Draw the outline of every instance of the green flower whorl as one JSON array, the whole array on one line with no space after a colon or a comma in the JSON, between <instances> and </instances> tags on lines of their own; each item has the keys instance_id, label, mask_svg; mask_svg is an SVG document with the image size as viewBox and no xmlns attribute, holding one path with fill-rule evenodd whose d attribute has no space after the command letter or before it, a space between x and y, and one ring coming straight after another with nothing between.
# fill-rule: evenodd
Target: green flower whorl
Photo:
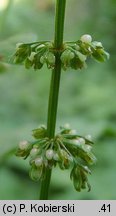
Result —
<instances>
[{"instance_id":1,"label":"green flower whorl","mask_svg":"<svg viewBox=\"0 0 116 216\"><path fill-rule=\"evenodd\" d=\"M77 191L81 191L81 189L88 187L88 192L90 189L90 185L88 181L87 175L91 173L91 172L88 166L91 165L96 162L96 158L92 152L92 148L93 142L91 141L91 137L90 135L83 137L77 134L77 131L73 130L70 129L69 125L66 124L65 126L60 128L61 129L59 134L57 134L54 138L50 139L47 136L47 131L45 127L43 125L38 128L33 130L33 137L37 140L33 142L31 142L23 141L19 143L19 146L16 155L25 159L29 156L29 162L31 167L30 172L30 176L34 181L43 180L45 177L45 170L46 168L51 169L57 165L63 170L72 168L70 176L73 181L74 186Z\"/></svg>"},{"instance_id":2,"label":"green flower whorl","mask_svg":"<svg viewBox=\"0 0 116 216\"><path fill-rule=\"evenodd\" d=\"M68 70L66 69L71 68L75 70L84 68L87 66L87 62L86 64L88 58L92 57L99 62L103 62L108 59L109 59L109 54L105 51L103 46L101 42L93 41L92 42L92 37L89 35L83 35L78 41L74 42L65 42L63 45L62 49L56 50L54 47L54 43L49 41L41 42L37 42L25 44L21 43L16 45L16 51L13 57L13 59L14 63L19 64L24 63L25 67L28 69L32 67L36 70L42 68L45 63L49 69L54 69L55 65L56 53L59 52L63 70Z\"/></svg>"}]
</instances>

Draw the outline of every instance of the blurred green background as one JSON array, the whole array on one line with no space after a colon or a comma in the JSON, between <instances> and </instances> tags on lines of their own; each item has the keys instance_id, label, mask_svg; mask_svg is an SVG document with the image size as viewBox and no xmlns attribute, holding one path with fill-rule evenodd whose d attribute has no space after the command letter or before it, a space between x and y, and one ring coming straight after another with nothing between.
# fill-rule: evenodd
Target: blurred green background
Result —
<instances>
[{"instance_id":1,"label":"blurred green background","mask_svg":"<svg viewBox=\"0 0 116 216\"><path fill-rule=\"evenodd\" d=\"M62 73L58 112L57 127L66 123L70 123L73 128L77 128L78 132L84 135L91 134L95 142L94 148L94 152L98 160L96 165L92 167L92 174L89 178L92 188L91 192L84 191L79 193L74 190L68 171L60 171L58 167L53 170L51 187L49 199L116 199L116 75L115 71L116 63L115 56L116 48L115 44L116 32L116 15L115 11L116 5L116 0L99 0L95 1L91 0L67 0L67 4L65 28L65 32L64 36L65 40L75 40L79 39L81 35L86 33L91 34L94 40L101 41L111 56L109 61L103 64L90 61L87 70L77 71L68 71ZM20 140L27 139L31 140L31 130L41 124L46 124L48 97L51 72L45 67L40 71L27 70L22 66L10 65L9 61L15 50L15 44L18 42L29 42L39 40L51 40L54 36L54 6L55 0L0 0L0 199L37 199L39 194L40 183L36 183L30 180L28 173L29 167L28 162L14 156L12 152L6 153L11 149L16 147Z\"/></svg>"}]
</instances>

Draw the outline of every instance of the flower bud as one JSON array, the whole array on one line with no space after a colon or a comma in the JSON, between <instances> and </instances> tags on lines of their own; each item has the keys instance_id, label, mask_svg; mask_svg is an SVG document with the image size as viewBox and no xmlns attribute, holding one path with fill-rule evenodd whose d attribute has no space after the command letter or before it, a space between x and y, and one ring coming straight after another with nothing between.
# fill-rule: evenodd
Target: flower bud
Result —
<instances>
[{"instance_id":1,"label":"flower bud","mask_svg":"<svg viewBox=\"0 0 116 216\"><path fill-rule=\"evenodd\" d=\"M72 135L76 135L77 133L77 131L75 130L70 130L69 134Z\"/></svg>"},{"instance_id":2,"label":"flower bud","mask_svg":"<svg viewBox=\"0 0 116 216\"><path fill-rule=\"evenodd\" d=\"M92 141L92 136L91 135L87 135L84 137L88 140Z\"/></svg>"},{"instance_id":3,"label":"flower bud","mask_svg":"<svg viewBox=\"0 0 116 216\"><path fill-rule=\"evenodd\" d=\"M76 139L72 141L73 144L79 146L81 146L81 142L80 144L79 139Z\"/></svg>"},{"instance_id":4,"label":"flower bud","mask_svg":"<svg viewBox=\"0 0 116 216\"><path fill-rule=\"evenodd\" d=\"M72 52L70 52L69 57L70 60L74 58L75 56L76 55Z\"/></svg>"},{"instance_id":5,"label":"flower bud","mask_svg":"<svg viewBox=\"0 0 116 216\"><path fill-rule=\"evenodd\" d=\"M43 164L43 158L41 157L39 157L35 159L35 164L38 168L39 167Z\"/></svg>"},{"instance_id":6,"label":"flower bud","mask_svg":"<svg viewBox=\"0 0 116 216\"><path fill-rule=\"evenodd\" d=\"M78 139L78 140L81 145L84 145L85 143L85 139L81 138Z\"/></svg>"},{"instance_id":7,"label":"flower bud","mask_svg":"<svg viewBox=\"0 0 116 216\"><path fill-rule=\"evenodd\" d=\"M60 154L61 152L61 157L67 159L69 158L69 156L67 152L63 149L61 149Z\"/></svg>"},{"instance_id":8,"label":"flower bud","mask_svg":"<svg viewBox=\"0 0 116 216\"><path fill-rule=\"evenodd\" d=\"M50 51L47 55L47 60L50 65L54 65L55 63L55 55L51 52Z\"/></svg>"},{"instance_id":9,"label":"flower bud","mask_svg":"<svg viewBox=\"0 0 116 216\"><path fill-rule=\"evenodd\" d=\"M81 37L81 41L85 43L87 43L87 44L92 42L92 38L91 35L86 34L82 36Z\"/></svg>"},{"instance_id":10,"label":"flower bud","mask_svg":"<svg viewBox=\"0 0 116 216\"><path fill-rule=\"evenodd\" d=\"M59 156L57 152L55 154L54 152L53 158L56 162L57 161L59 160Z\"/></svg>"},{"instance_id":11,"label":"flower bud","mask_svg":"<svg viewBox=\"0 0 116 216\"><path fill-rule=\"evenodd\" d=\"M28 150L26 149L30 146L29 145L28 141L24 140L25 141L21 141L19 144L19 149L22 150Z\"/></svg>"},{"instance_id":12,"label":"flower bud","mask_svg":"<svg viewBox=\"0 0 116 216\"><path fill-rule=\"evenodd\" d=\"M71 124L67 123L63 126L63 128L68 129L70 129L70 125Z\"/></svg>"},{"instance_id":13,"label":"flower bud","mask_svg":"<svg viewBox=\"0 0 116 216\"><path fill-rule=\"evenodd\" d=\"M90 152L92 148L90 145L85 145L82 147L85 152Z\"/></svg>"},{"instance_id":14,"label":"flower bud","mask_svg":"<svg viewBox=\"0 0 116 216\"><path fill-rule=\"evenodd\" d=\"M54 151L52 149L48 149L46 152L46 157L48 160L52 160L54 155Z\"/></svg>"},{"instance_id":15,"label":"flower bud","mask_svg":"<svg viewBox=\"0 0 116 216\"><path fill-rule=\"evenodd\" d=\"M38 153L38 149L37 148L33 148L30 152L30 156L33 157L35 157L37 154Z\"/></svg>"},{"instance_id":16,"label":"flower bud","mask_svg":"<svg viewBox=\"0 0 116 216\"><path fill-rule=\"evenodd\" d=\"M86 148L88 152L91 151L92 147L93 146L87 145L86 144Z\"/></svg>"}]
</instances>

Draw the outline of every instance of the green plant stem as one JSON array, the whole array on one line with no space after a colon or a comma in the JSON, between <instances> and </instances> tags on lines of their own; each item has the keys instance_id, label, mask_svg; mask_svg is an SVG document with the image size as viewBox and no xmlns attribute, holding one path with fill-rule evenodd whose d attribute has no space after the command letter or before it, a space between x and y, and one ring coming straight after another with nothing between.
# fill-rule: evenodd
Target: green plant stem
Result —
<instances>
[{"instance_id":1,"label":"green plant stem","mask_svg":"<svg viewBox=\"0 0 116 216\"><path fill-rule=\"evenodd\" d=\"M47 128L47 134L49 138L53 138L55 134L56 120L57 115L58 99L60 82L61 72L61 68L60 51L62 48L63 44L63 40L64 24L65 12L66 0L57 0L56 5L55 25L55 34L54 45L54 49L57 50L56 55L55 67L52 73L51 81L49 99L48 111ZM47 168L46 169L45 179L42 181L41 186L40 196L40 200L47 200L48 198L49 187L50 183L51 175L52 170Z\"/></svg>"}]
</instances>

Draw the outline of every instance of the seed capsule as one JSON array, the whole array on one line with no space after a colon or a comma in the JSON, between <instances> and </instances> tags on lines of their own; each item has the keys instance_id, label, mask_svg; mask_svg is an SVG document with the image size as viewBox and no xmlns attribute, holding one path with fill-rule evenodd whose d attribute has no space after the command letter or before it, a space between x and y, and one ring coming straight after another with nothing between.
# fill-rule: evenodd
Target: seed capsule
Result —
<instances>
[{"instance_id":1,"label":"seed capsule","mask_svg":"<svg viewBox=\"0 0 116 216\"><path fill-rule=\"evenodd\" d=\"M73 139L73 144L79 146L82 144L79 142L79 139L75 139L74 141Z\"/></svg>"},{"instance_id":2,"label":"seed capsule","mask_svg":"<svg viewBox=\"0 0 116 216\"><path fill-rule=\"evenodd\" d=\"M54 151L51 149L50 149L46 151L46 157L48 160L52 160L54 155Z\"/></svg>"},{"instance_id":3,"label":"seed capsule","mask_svg":"<svg viewBox=\"0 0 116 216\"><path fill-rule=\"evenodd\" d=\"M87 43L87 44L92 42L92 38L91 35L86 34L82 36L81 39L82 42Z\"/></svg>"},{"instance_id":4,"label":"seed capsule","mask_svg":"<svg viewBox=\"0 0 116 216\"><path fill-rule=\"evenodd\" d=\"M19 144L19 148L22 150L26 150L29 146L29 145L28 141L24 140L25 141L21 141Z\"/></svg>"}]
</instances>

